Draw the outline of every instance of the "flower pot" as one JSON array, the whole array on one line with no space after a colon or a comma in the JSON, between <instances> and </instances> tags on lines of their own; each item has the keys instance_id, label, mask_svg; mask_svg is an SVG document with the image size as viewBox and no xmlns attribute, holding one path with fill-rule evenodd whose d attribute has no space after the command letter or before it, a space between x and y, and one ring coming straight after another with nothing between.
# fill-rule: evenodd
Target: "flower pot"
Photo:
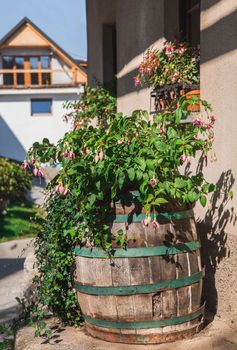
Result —
<instances>
[{"instance_id":1,"label":"flower pot","mask_svg":"<svg viewBox=\"0 0 237 350\"><path fill-rule=\"evenodd\" d=\"M200 98L200 90L198 89L194 90L191 90L186 93L186 99L189 100L194 97L196 98ZM195 102L194 104L188 105L187 109L189 110L187 111L199 112L200 110L200 101Z\"/></svg>"},{"instance_id":2,"label":"flower pot","mask_svg":"<svg viewBox=\"0 0 237 350\"><path fill-rule=\"evenodd\" d=\"M200 97L200 92L198 85L186 85L178 83L180 84L169 85L156 89L151 92L151 99L154 101L150 104L154 106L154 110L150 112L153 113L161 112L165 110L175 110L178 106L175 100L179 99L179 98L185 94L188 101L193 97ZM187 106L187 110L191 112L192 111L200 111L200 102L195 103Z\"/></svg>"},{"instance_id":3,"label":"flower pot","mask_svg":"<svg viewBox=\"0 0 237 350\"><path fill-rule=\"evenodd\" d=\"M113 213L107 218L111 228L111 232L115 235L120 228L127 232L127 250L116 247L111 251L110 259L103 250L87 247L76 247L76 262L75 285L80 305L85 318L85 323L88 333L95 337L112 342L143 344L162 343L176 340L193 335L201 329L204 309L201 305L202 283L203 272L200 259L200 244L197 234L192 209L170 205L152 216L161 224L156 230L150 223L148 227L143 226L141 222L145 217L144 211L136 201L136 196L133 192L132 199L115 203Z\"/></svg>"}]
</instances>

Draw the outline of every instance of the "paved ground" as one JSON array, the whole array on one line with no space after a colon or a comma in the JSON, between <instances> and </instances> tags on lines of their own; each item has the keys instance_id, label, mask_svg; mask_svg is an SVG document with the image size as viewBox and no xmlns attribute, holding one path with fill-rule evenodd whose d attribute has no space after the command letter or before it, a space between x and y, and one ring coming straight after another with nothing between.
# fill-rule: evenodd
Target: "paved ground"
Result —
<instances>
[{"instance_id":1,"label":"paved ground","mask_svg":"<svg viewBox=\"0 0 237 350\"><path fill-rule=\"evenodd\" d=\"M48 343L39 338L34 338L34 328L30 327L26 327L19 331L17 334L15 346L15 350L95 350L237 350L237 320L226 320L217 318L199 334L192 339L185 340L167 344L153 345L136 345L114 344L95 339L87 335L83 329L76 329L68 327L55 332L52 340Z\"/></svg>"},{"instance_id":2,"label":"paved ground","mask_svg":"<svg viewBox=\"0 0 237 350\"><path fill-rule=\"evenodd\" d=\"M22 289L23 277L23 267L26 255L31 248L32 239L24 239L22 240L18 240L6 242L0 244L0 323L4 323L12 320L17 314L19 306L15 298L19 297Z\"/></svg>"}]
</instances>

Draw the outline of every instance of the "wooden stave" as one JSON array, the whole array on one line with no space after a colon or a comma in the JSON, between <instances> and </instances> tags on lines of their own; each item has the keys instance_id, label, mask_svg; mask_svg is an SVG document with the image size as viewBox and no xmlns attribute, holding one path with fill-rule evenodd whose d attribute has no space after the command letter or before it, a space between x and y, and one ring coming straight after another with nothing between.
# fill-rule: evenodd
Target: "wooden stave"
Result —
<instances>
[{"instance_id":1,"label":"wooden stave","mask_svg":"<svg viewBox=\"0 0 237 350\"><path fill-rule=\"evenodd\" d=\"M185 219L178 222L180 223L167 223L160 225L158 236L156 230L150 228L141 228L141 223L131 223L127 231L128 237L128 248L134 248L142 246L155 246L163 243L168 230L172 241L166 243L173 244L179 242L187 242L198 239L194 219ZM164 336L162 331L162 338L157 328L151 337L147 335L145 330L139 330L139 336L134 336L130 339L131 330L126 329L120 330L120 337L110 335L116 333L113 327L107 332L100 326L92 325L87 322L85 323L89 333L104 340L129 343L155 343L164 342L164 339L178 339L192 331L195 333L201 326L200 317L180 325L167 327L171 330ZM175 316L175 312L183 315L200 307L202 284L202 279L199 282L187 287L162 292L162 300L174 300L176 295L176 304L171 307L167 307L168 311L164 316L169 318ZM200 250L194 252L182 254L175 256L176 262L184 264L186 258L185 268L177 272L177 268L169 270L169 277L177 278L177 276L188 275L201 270ZM139 265L145 267L144 274L139 274L144 276L147 269L147 265L159 266L160 278L162 280L162 257L157 257L120 259L116 257L116 263L121 262L130 264L134 267L139 266L138 260L143 263ZM86 296L82 293L78 292L79 301L81 302L81 307L84 314L97 318L115 320L111 315L106 315L102 312L98 314L92 311L88 313L88 309L89 301L84 302L87 297L91 300L96 299L96 304L105 305L107 299L102 297ZM141 305L141 309L137 308L138 303L136 303L136 310L139 317L133 315L127 312L128 304L133 303L130 301L126 303L126 314L120 314L117 318L120 320L128 321L128 313L133 321L142 317L143 321L147 319L155 318L159 319L159 315L144 315L144 296ZM112 275L111 271L105 270L103 265L101 278L96 278L108 285L113 284L121 285L122 280L104 280L104 276ZM86 267L90 266L89 262L94 260L91 271L95 270L96 265L100 264L103 259L91 259L76 257L77 265L81 266L82 259L86 259ZM121 224L111 224L111 232L115 234L120 227L121 229ZM141 238L141 230L143 234L142 238L139 243L134 238L134 231L135 233L139 230L140 232L137 238ZM117 299L122 297L110 297L110 304L116 305ZM90 281L83 279L82 283L94 285L97 281ZM152 297L155 293L151 296L145 295L147 299L148 304L151 304ZM132 281L132 284L138 284L145 281L136 280ZM180 229L182 234L177 234L177 224ZM192 303L193 298L196 293L196 302ZM179 309L177 312L177 300L179 300ZM186 229L189 234L182 235ZM130 213L126 207L124 212ZM128 275L134 275L130 271ZM154 263L155 259L159 264ZM167 268L167 261L164 263ZM173 227L173 232L169 230ZM111 267L107 259L107 264ZM135 298L127 296L126 298ZM127 283L126 279L123 283ZM112 338L116 340L108 340ZM166 297L169 293L169 298ZM121 207L119 210L121 214Z\"/></svg>"}]
</instances>

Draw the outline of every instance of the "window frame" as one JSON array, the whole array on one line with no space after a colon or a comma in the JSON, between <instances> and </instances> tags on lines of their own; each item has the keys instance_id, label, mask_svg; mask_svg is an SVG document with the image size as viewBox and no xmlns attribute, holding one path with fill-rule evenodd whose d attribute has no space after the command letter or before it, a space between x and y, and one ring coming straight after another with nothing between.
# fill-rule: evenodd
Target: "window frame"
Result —
<instances>
[{"instance_id":1,"label":"window frame","mask_svg":"<svg viewBox=\"0 0 237 350\"><path fill-rule=\"evenodd\" d=\"M51 57L52 56L43 54L27 55L11 55L3 54L2 57L2 67L3 65L3 58L6 57L13 57L13 68L3 68L7 72L2 73L3 79L4 82L4 75L7 74L12 74L13 76L13 84L5 85L3 83L3 86L10 87L44 87L51 86L52 84L52 62ZM30 64L30 57L34 57L38 59L38 68L36 69L31 69ZM41 61L41 57L48 57L49 59L49 68L47 69L43 69L42 66ZM21 56L24 60L23 64L24 68L23 69L19 69L16 67L16 63L15 58L20 58ZM17 73L23 73L24 75L24 85L17 84ZM38 74L38 84L31 84L31 74L34 73ZM50 84L42 84L43 78L42 80L42 76L44 73L49 74L49 76ZM8 69L9 71L8 73L7 71Z\"/></svg>"},{"instance_id":2,"label":"window frame","mask_svg":"<svg viewBox=\"0 0 237 350\"><path fill-rule=\"evenodd\" d=\"M30 113L31 117L44 116L52 116L53 114L53 99L51 98L31 98L30 101L30 109L31 109ZM39 102L41 101L50 101L50 112L45 112L33 113L32 106L32 102Z\"/></svg>"}]
</instances>

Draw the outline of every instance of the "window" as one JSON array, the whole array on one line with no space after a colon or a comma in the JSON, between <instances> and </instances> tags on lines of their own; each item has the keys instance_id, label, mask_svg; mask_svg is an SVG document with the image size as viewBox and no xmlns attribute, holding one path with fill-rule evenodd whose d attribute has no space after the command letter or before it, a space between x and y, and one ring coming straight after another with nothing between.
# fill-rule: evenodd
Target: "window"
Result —
<instances>
[{"instance_id":1,"label":"window","mask_svg":"<svg viewBox=\"0 0 237 350\"><path fill-rule=\"evenodd\" d=\"M4 69L10 69L12 70L14 66L14 60L12 56L4 56L2 59L3 70ZM13 85L13 72L11 73L7 73L3 74L3 81L4 85Z\"/></svg>"},{"instance_id":2,"label":"window","mask_svg":"<svg viewBox=\"0 0 237 350\"><path fill-rule=\"evenodd\" d=\"M31 114L32 116L44 114L52 114L52 99L32 99L31 102Z\"/></svg>"},{"instance_id":3,"label":"window","mask_svg":"<svg viewBox=\"0 0 237 350\"><path fill-rule=\"evenodd\" d=\"M192 46L196 46L200 44L200 0L179 0L180 12L180 31L184 39L188 41L191 45Z\"/></svg>"},{"instance_id":4,"label":"window","mask_svg":"<svg viewBox=\"0 0 237 350\"><path fill-rule=\"evenodd\" d=\"M51 71L50 56L31 56L33 57L25 56L27 57L19 56L2 56L2 63L4 71L3 76L3 84L11 86L21 86L19 85L28 86L35 86L33 85L42 86L46 86L51 84Z\"/></svg>"},{"instance_id":5,"label":"window","mask_svg":"<svg viewBox=\"0 0 237 350\"><path fill-rule=\"evenodd\" d=\"M116 29L115 24L104 24L103 27L103 82L103 86L114 96L116 96L116 75L117 71L116 56Z\"/></svg>"}]
</instances>

